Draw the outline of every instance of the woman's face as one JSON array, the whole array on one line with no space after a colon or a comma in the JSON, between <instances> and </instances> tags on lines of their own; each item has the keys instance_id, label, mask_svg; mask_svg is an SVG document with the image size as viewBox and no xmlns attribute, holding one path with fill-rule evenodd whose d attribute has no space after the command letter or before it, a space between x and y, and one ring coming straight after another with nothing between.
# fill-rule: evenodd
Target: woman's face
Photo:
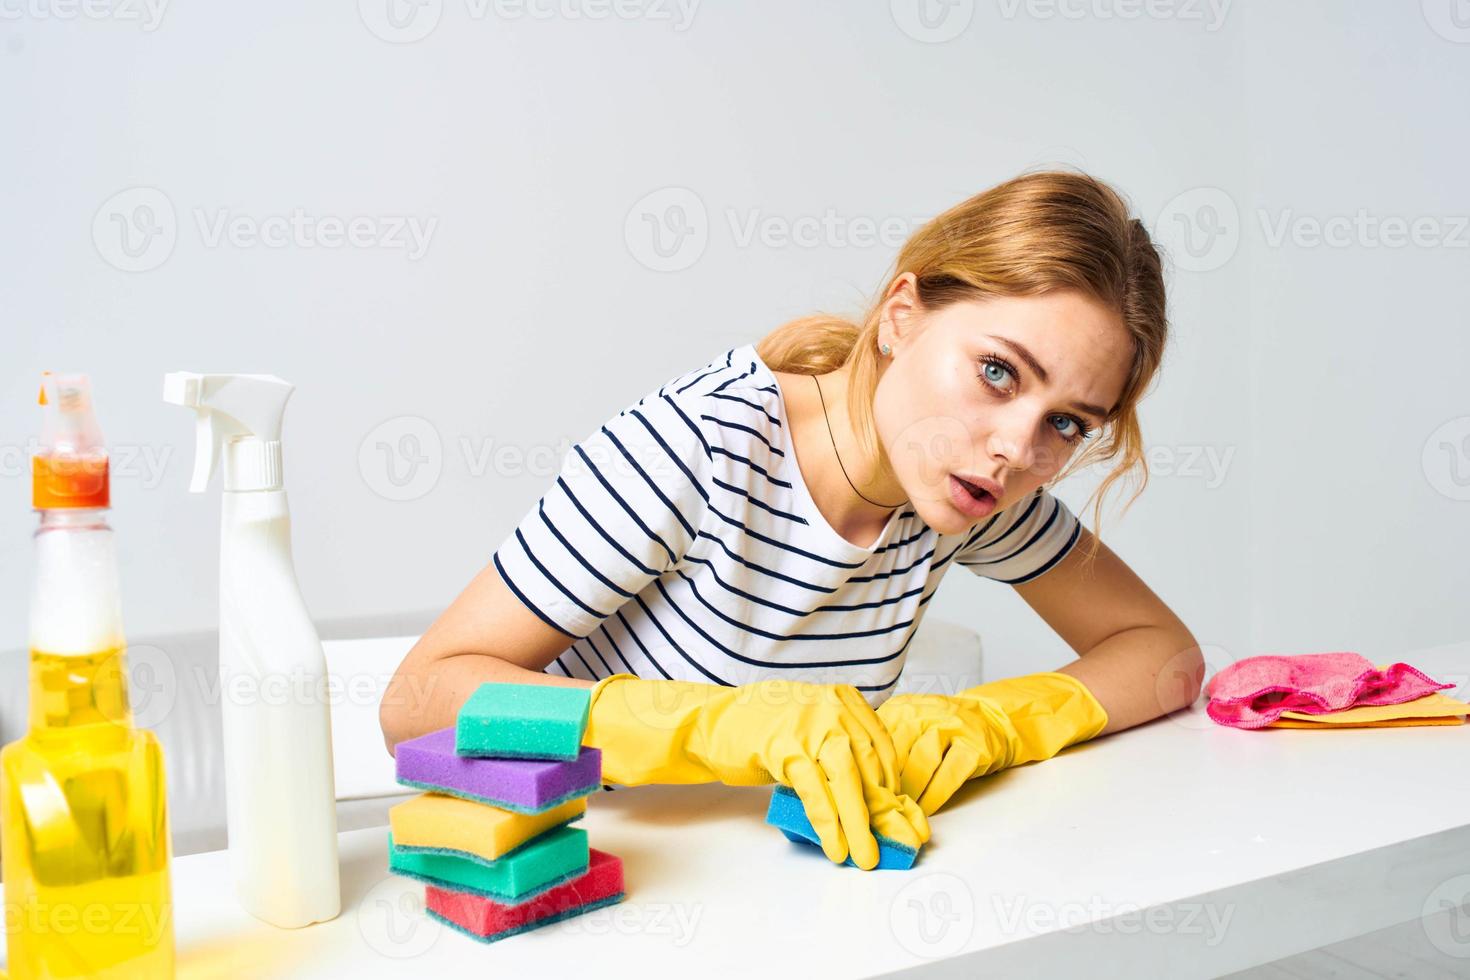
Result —
<instances>
[{"instance_id":1,"label":"woman's face","mask_svg":"<svg viewBox=\"0 0 1470 980\"><path fill-rule=\"evenodd\" d=\"M892 355L879 358L880 374L874 401L875 425L890 466L922 519L939 533L959 533L1024 498L1059 471L1084 442L1084 430L1095 440L1106 414L1117 405L1131 364L1132 346L1119 315L1091 297L1069 290L1025 297L1005 297L959 302L929 313L916 306L911 287L891 291L878 341L892 346ZM1001 492L998 500L970 493L963 481L993 480Z\"/></svg>"}]
</instances>

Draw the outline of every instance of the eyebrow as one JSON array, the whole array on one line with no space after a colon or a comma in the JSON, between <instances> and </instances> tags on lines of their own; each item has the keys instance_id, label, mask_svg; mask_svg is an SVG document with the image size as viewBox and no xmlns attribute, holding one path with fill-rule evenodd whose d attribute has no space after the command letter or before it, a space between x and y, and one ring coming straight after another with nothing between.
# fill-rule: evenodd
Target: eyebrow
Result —
<instances>
[{"instance_id":1,"label":"eyebrow","mask_svg":"<svg viewBox=\"0 0 1470 980\"><path fill-rule=\"evenodd\" d=\"M1037 376L1044 383L1049 382L1049 375L1045 369L1028 349L1020 343L999 335L986 335L1006 346L1016 354ZM1101 419L1106 419L1110 413L1102 408L1093 404L1074 401L1069 407Z\"/></svg>"}]
</instances>

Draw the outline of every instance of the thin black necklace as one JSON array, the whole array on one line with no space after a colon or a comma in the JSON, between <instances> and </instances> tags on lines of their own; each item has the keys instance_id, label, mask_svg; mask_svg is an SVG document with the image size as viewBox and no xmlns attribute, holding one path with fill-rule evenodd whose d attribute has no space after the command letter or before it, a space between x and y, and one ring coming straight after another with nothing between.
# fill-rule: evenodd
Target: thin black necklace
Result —
<instances>
[{"instance_id":1,"label":"thin black necklace","mask_svg":"<svg viewBox=\"0 0 1470 980\"><path fill-rule=\"evenodd\" d=\"M813 379L816 384L833 448L839 467L850 486L859 497L877 507L888 509L894 509L900 505L886 505L872 500L862 493L853 482L845 469L838 450L819 381L816 375L812 375Z\"/></svg>"}]
</instances>

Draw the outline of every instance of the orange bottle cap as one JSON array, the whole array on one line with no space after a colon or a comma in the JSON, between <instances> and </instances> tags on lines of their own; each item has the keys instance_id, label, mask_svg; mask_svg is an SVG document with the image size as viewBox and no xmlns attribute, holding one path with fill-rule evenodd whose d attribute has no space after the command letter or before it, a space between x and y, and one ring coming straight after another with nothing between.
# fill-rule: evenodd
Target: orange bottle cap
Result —
<instances>
[{"instance_id":1,"label":"orange bottle cap","mask_svg":"<svg viewBox=\"0 0 1470 980\"><path fill-rule=\"evenodd\" d=\"M81 508L104 508L110 506L109 460L105 454L87 457L71 455L38 455L32 455L32 489L33 509Z\"/></svg>"},{"instance_id":2,"label":"orange bottle cap","mask_svg":"<svg viewBox=\"0 0 1470 980\"><path fill-rule=\"evenodd\" d=\"M38 402L44 409L40 449L32 455L32 486L33 508L40 510L67 508L106 508L110 504L108 455L92 411L90 383L85 374L60 375L47 371L43 373Z\"/></svg>"}]
</instances>

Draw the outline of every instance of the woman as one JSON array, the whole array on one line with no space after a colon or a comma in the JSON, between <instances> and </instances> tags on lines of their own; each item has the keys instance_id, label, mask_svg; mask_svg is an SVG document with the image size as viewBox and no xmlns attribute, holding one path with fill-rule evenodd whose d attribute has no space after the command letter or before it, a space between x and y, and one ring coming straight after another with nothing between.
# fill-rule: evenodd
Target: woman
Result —
<instances>
[{"instance_id":1,"label":"woman","mask_svg":"<svg viewBox=\"0 0 1470 980\"><path fill-rule=\"evenodd\" d=\"M627 785L650 782L784 783L798 793L830 859L871 869L878 860L877 835L914 848L930 837L929 819L967 779L1051 755L1076 742L1129 727L1194 702L1201 663L1194 639L1176 616L1049 491L1066 467L1122 457L1097 492L1143 462L1137 403L1158 370L1167 332L1160 260L1146 232L1114 191L1084 174L1025 174L960 203L917 230L898 255L892 277L860 325L824 315L798 320L664 384L613 418L568 454L561 474L478 575L407 655L384 699L381 715L387 745L451 724L462 701L483 681L590 686L592 703L585 743L603 750L604 780ZM891 695L915 630L944 572L956 564L1010 585L1081 657L1059 669L985 684L954 695ZM1154 680L1168 663L1195 675L1194 687L1163 695Z\"/></svg>"}]
</instances>

